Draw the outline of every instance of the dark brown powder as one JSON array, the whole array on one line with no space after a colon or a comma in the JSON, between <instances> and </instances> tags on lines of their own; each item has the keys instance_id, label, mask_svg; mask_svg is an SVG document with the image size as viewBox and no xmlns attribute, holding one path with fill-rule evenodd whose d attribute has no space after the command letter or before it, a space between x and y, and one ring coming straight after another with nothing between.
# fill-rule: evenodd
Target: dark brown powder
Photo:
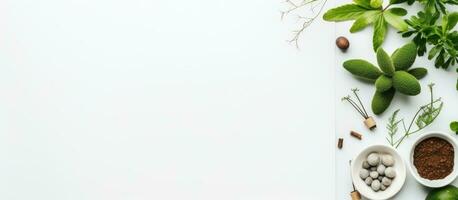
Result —
<instances>
[{"instance_id":1,"label":"dark brown powder","mask_svg":"<svg viewBox=\"0 0 458 200\"><path fill-rule=\"evenodd\" d=\"M414 152L414 165L417 169L420 176L426 179L433 180L443 179L447 176L453 171L454 163L454 148L450 143L443 139L436 137L432 137L422 141L415 147Z\"/></svg>"}]
</instances>

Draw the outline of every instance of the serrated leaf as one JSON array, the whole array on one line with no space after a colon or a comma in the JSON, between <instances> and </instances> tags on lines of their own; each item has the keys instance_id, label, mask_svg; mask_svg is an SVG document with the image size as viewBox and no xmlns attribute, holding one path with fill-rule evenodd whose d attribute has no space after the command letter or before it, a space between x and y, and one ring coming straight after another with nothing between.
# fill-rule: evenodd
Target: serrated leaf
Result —
<instances>
[{"instance_id":1,"label":"serrated leaf","mask_svg":"<svg viewBox=\"0 0 458 200\"><path fill-rule=\"evenodd\" d=\"M396 15L399 16L403 16L407 15L407 10L406 10L402 8L391 8L386 11L387 12L391 12L391 13Z\"/></svg>"},{"instance_id":2,"label":"serrated leaf","mask_svg":"<svg viewBox=\"0 0 458 200\"><path fill-rule=\"evenodd\" d=\"M403 32L408 30L408 24L399 16L391 12L389 11L391 10L387 10L383 15L386 22L398 30Z\"/></svg>"},{"instance_id":3,"label":"serrated leaf","mask_svg":"<svg viewBox=\"0 0 458 200\"><path fill-rule=\"evenodd\" d=\"M383 16L384 15L380 15L376 20L374 23L373 43L373 50L376 51L381 45L384 42L387 30L387 25Z\"/></svg>"},{"instance_id":4,"label":"serrated leaf","mask_svg":"<svg viewBox=\"0 0 458 200\"><path fill-rule=\"evenodd\" d=\"M347 4L329 10L323 15L323 19L327 21L333 21L337 22L342 21L354 20L356 19L365 13L368 9L365 8L361 6L354 4Z\"/></svg>"},{"instance_id":5,"label":"serrated leaf","mask_svg":"<svg viewBox=\"0 0 458 200\"><path fill-rule=\"evenodd\" d=\"M356 20L353 24L350 30L351 33L357 32L364 29L366 27L374 22L381 13L381 11L368 11L365 13Z\"/></svg>"}]
</instances>

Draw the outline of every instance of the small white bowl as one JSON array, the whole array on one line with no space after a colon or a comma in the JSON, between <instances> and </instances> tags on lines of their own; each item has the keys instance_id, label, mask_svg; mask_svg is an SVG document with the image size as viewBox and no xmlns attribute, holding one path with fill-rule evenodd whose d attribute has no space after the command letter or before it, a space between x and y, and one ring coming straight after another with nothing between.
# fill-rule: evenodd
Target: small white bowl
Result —
<instances>
[{"instance_id":1,"label":"small white bowl","mask_svg":"<svg viewBox=\"0 0 458 200\"><path fill-rule=\"evenodd\" d=\"M351 171L351 176L356 189L360 192L361 195L369 199L376 200L385 200L390 198L397 194L401 189L405 183L406 175L406 167L402 159L395 149L389 146L383 145L374 145L366 148L357 155L355 159L352 160ZM396 172L396 176L393 180L392 184L384 191L374 192L371 187L365 184L364 180L360 179L359 172L362 168L362 163L372 151L373 152L392 155L395 161L394 168Z\"/></svg>"},{"instance_id":2,"label":"small white bowl","mask_svg":"<svg viewBox=\"0 0 458 200\"><path fill-rule=\"evenodd\" d=\"M411 173L416 180L423 185L429 187L433 188L437 188L442 187L448 185L453 182L456 178L458 174L457 168L458 162L457 141L449 134L437 131L427 133L423 134L415 140L411 149L410 153L410 157L409 164ZM430 180L423 178L419 175L417 170L413 162L413 158L415 147L422 141L426 139L432 137L437 137L445 140L449 142L453 147L455 151L454 156L454 168L451 174L450 174L446 177L444 179L434 180Z\"/></svg>"}]
</instances>

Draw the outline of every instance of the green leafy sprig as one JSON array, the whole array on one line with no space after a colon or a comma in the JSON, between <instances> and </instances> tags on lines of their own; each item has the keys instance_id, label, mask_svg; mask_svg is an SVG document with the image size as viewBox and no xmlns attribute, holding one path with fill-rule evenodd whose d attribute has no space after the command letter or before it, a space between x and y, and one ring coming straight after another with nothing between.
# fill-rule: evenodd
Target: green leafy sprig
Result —
<instances>
[{"instance_id":1,"label":"green leafy sprig","mask_svg":"<svg viewBox=\"0 0 458 200\"><path fill-rule=\"evenodd\" d=\"M458 121L455 121L450 124L450 129L457 134L458 134Z\"/></svg>"},{"instance_id":2,"label":"green leafy sprig","mask_svg":"<svg viewBox=\"0 0 458 200\"><path fill-rule=\"evenodd\" d=\"M389 119L386 127L388 132L388 136L386 138L389 144L394 147L398 148L405 138L422 130L434 122L434 121L440 113L443 107L443 103L440 97L434 100L433 92L433 88L434 84L429 84L430 94L430 102L420 107L412 119L407 127L404 119L397 120L399 109L395 111ZM396 135L399 129L400 123L402 126L403 135L400 138L396 139Z\"/></svg>"},{"instance_id":3,"label":"green leafy sprig","mask_svg":"<svg viewBox=\"0 0 458 200\"><path fill-rule=\"evenodd\" d=\"M407 12L405 9L399 7L391 8L392 5L406 2L406 0L390 0L390 3L386 7L382 7L383 0L354 0L354 3L350 4L346 4L329 10L323 15L323 20L337 22L355 20L355 21L350 29L351 34L362 30L366 27L372 24L374 29L373 36L373 48L375 52L382 44L384 42L389 25L399 31L403 32L408 30L408 25L401 16L406 16Z\"/></svg>"}]
</instances>

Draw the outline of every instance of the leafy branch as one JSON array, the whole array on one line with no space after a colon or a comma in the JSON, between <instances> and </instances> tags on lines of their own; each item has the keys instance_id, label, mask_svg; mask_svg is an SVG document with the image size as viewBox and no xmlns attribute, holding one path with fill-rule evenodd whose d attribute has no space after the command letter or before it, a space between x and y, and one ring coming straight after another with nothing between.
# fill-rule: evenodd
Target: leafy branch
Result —
<instances>
[{"instance_id":1,"label":"leafy branch","mask_svg":"<svg viewBox=\"0 0 458 200\"><path fill-rule=\"evenodd\" d=\"M422 130L432 124L437 117L440 113L442 109L443 105L441 98L436 99L434 100L433 92L433 88L434 84L429 85L430 95L430 102L420 107L412 119L408 124L407 127L404 119L397 120L399 109L395 111L389 119L386 127L388 132L388 137L385 137L390 145L397 149L404 139ZM400 138L396 139L396 135L399 129L400 123L402 126L403 135Z\"/></svg>"}]
</instances>

